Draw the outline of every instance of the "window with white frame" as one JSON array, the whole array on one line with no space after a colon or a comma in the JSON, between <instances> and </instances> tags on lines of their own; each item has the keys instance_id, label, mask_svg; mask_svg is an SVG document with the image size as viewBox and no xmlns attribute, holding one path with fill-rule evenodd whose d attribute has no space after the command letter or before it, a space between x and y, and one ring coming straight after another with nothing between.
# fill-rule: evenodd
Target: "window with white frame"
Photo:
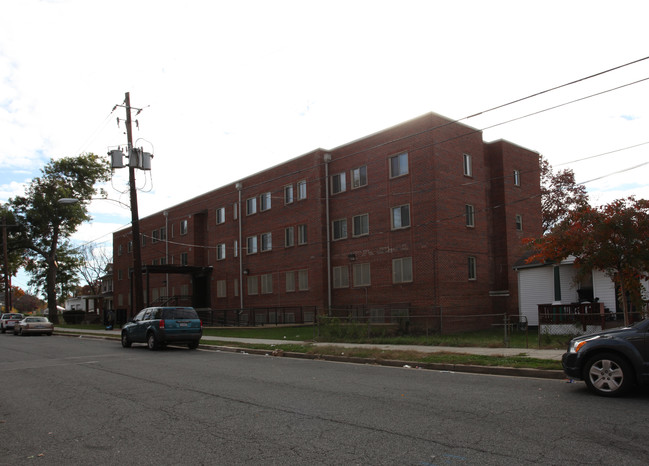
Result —
<instances>
[{"instance_id":1,"label":"window with white frame","mask_svg":"<svg viewBox=\"0 0 649 466\"><path fill-rule=\"evenodd\" d=\"M476 258L473 256L469 256L468 259L468 279L471 280L476 280L477 278L476 262Z\"/></svg>"},{"instance_id":2,"label":"window with white frame","mask_svg":"<svg viewBox=\"0 0 649 466\"><path fill-rule=\"evenodd\" d=\"M255 198L250 198L246 200L246 214L249 215L255 214L257 211L257 199Z\"/></svg>"},{"instance_id":3,"label":"window with white frame","mask_svg":"<svg viewBox=\"0 0 649 466\"><path fill-rule=\"evenodd\" d=\"M233 281L233 295L236 297L240 296L239 295L240 286L239 285L239 279L237 278L236 277Z\"/></svg>"},{"instance_id":4,"label":"window with white frame","mask_svg":"<svg viewBox=\"0 0 649 466\"><path fill-rule=\"evenodd\" d=\"M285 228L284 233L285 247L290 247L294 246L294 228L295 227L291 226Z\"/></svg>"},{"instance_id":5,"label":"window with white frame","mask_svg":"<svg viewBox=\"0 0 649 466\"><path fill-rule=\"evenodd\" d=\"M180 223L180 235L186 235L188 231L188 221L186 220L182 220Z\"/></svg>"},{"instance_id":6,"label":"window with white frame","mask_svg":"<svg viewBox=\"0 0 649 466\"><path fill-rule=\"evenodd\" d=\"M127 244L127 253L131 253L133 248L133 242L131 241L130 240Z\"/></svg>"},{"instance_id":7,"label":"window with white frame","mask_svg":"<svg viewBox=\"0 0 649 466\"><path fill-rule=\"evenodd\" d=\"M123 246L124 245L120 244L118 246L118 256L121 256L123 253Z\"/></svg>"},{"instance_id":8,"label":"window with white frame","mask_svg":"<svg viewBox=\"0 0 649 466\"><path fill-rule=\"evenodd\" d=\"M118 280L122 280L123 278L123 271L122 269L118 269Z\"/></svg>"},{"instance_id":9,"label":"window with white frame","mask_svg":"<svg viewBox=\"0 0 649 466\"><path fill-rule=\"evenodd\" d=\"M407 283L413 281L412 270L412 257L405 257L403 258L393 259L392 264L393 279L393 283Z\"/></svg>"},{"instance_id":10,"label":"window with white frame","mask_svg":"<svg viewBox=\"0 0 649 466\"><path fill-rule=\"evenodd\" d=\"M226 280L217 280L217 298L222 298L227 297L227 284Z\"/></svg>"},{"instance_id":11,"label":"window with white frame","mask_svg":"<svg viewBox=\"0 0 649 466\"><path fill-rule=\"evenodd\" d=\"M295 285L295 272L293 271L287 271L285 274L286 288L286 292L293 292L296 290Z\"/></svg>"},{"instance_id":12,"label":"window with white frame","mask_svg":"<svg viewBox=\"0 0 649 466\"><path fill-rule=\"evenodd\" d=\"M183 266L187 266L188 264L188 253L184 252L180 254L181 261L181 265Z\"/></svg>"},{"instance_id":13,"label":"window with white frame","mask_svg":"<svg viewBox=\"0 0 649 466\"><path fill-rule=\"evenodd\" d=\"M306 180L302 180L297 182L297 199L299 200L303 200L307 198L307 187Z\"/></svg>"},{"instance_id":14,"label":"window with white frame","mask_svg":"<svg viewBox=\"0 0 649 466\"><path fill-rule=\"evenodd\" d=\"M516 230L521 231L523 230L523 226L522 215L518 214L516 214L515 219Z\"/></svg>"},{"instance_id":15,"label":"window with white frame","mask_svg":"<svg viewBox=\"0 0 649 466\"><path fill-rule=\"evenodd\" d=\"M261 294L271 294L273 291L273 275L271 274L264 274L262 275L261 276Z\"/></svg>"},{"instance_id":16,"label":"window with white frame","mask_svg":"<svg viewBox=\"0 0 649 466\"><path fill-rule=\"evenodd\" d=\"M222 260L226 258L226 247L225 243L219 243L216 248L217 254L217 260Z\"/></svg>"},{"instance_id":17,"label":"window with white frame","mask_svg":"<svg viewBox=\"0 0 649 466\"><path fill-rule=\"evenodd\" d=\"M516 186L520 186L521 181L520 178L520 171L518 170L514 170L513 173L514 185Z\"/></svg>"},{"instance_id":18,"label":"window with white frame","mask_svg":"<svg viewBox=\"0 0 649 466\"><path fill-rule=\"evenodd\" d=\"M247 285L248 295L257 295L258 293L258 277L256 276L248 276L247 279Z\"/></svg>"},{"instance_id":19,"label":"window with white frame","mask_svg":"<svg viewBox=\"0 0 649 466\"><path fill-rule=\"evenodd\" d=\"M408 154L409 153L405 152L392 157L391 156L389 160L390 164L390 178L392 178L408 174Z\"/></svg>"},{"instance_id":20,"label":"window with white frame","mask_svg":"<svg viewBox=\"0 0 649 466\"><path fill-rule=\"evenodd\" d=\"M352 189L358 188L367 185L367 166L362 166L351 170L351 177Z\"/></svg>"},{"instance_id":21,"label":"window with white frame","mask_svg":"<svg viewBox=\"0 0 649 466\"><path fill-rule=\"evenodd\" d=\"M331 190L332 194L335 194L346 191L346 177L344 172L342 173L332 175L331 180Z\"/></svg>"},{"instance_id":22,"label":"window with white frame","mask_svg":"<svg viewBox=\"0 0 649 466\"><path fill-rule=\"evenodd\" d=\"M160 238L159 237L159 229L158 231L157 229L152 231L152 244L154 244L158 242Z\"/></svg>"},{"instance_id":23,"label":"window with white frame","mask_svg":"<svg viewBox=\"0 0 649 466\"><path fill-rule=\"evenodd\" d=\"M305 224L300 224L302 225L298 225L298 244L301 245L307 244L308 239L307 232L307 225Z\"/></svg>"},{"instance_id":24,"label":"window with white frame","mask_svg":"<svg viewBox=\"0 0 649 466\"><path fill-rule=\"evenodd\" d=\"M335 266L332 271L333 275L333 288L349 288L349 269L346 265L344 266Z\"/></svg>"},{"instance_id":25,"label":"window with white frame","mask_svg":"<svg viewBox=\"0 0 649 466\"><path fill-rule=\"evenodd\" d=\"M308 269L298 270L298 290L303 291L307 290L309 289L308 280Z\"/></svg>"},{"instance_id":26,"label":"window with white frame","mask_svg":"<svg viewBox=\"0 0 649 466\"><path fill-rule=\"evenodd\" d=\"M160 235L159 236L161 241L166 241L167 238L167 234L166 227L161 227L159 231L160 231Z\"/></svg>"},{"instance_id":27,"label":"window with white frame","mask_svg":"<svg viewBox=\"0 0 649 466\"><path fill-rule=\"evenodd\" d=\"M333 240L338 240L342 239L347 238L347 219L339 219L332 222L332 227L333 233L332 231Z\"/></svg>"},{"instance_id":28,"label":"window with white frame","mask_svg":"<svg viewBox=\"0 0 649 466\"><path fill-rule=\"evenodd\" d=\"M409 204L399 206L391 208L391 217L392 229L401 229L405 228L410 227L410 217Z\"/></svg>"},{"instance_id":29,"label":"window with white frame","mask_svg":"<svg viewBox=\"0 0 649 466\"><path fill-rule=\"evenodd\" d=\"M162 265L166 265L167 263L166 257L162 257L161 259L160 257L160 264Z\"/></svg>"},{"instance_id":30,"label":"window with white frame","mask_svg":"<svg viewBox=\"0 0 649 466\"><path fill-rule=\"evenodd\" d=\"M474 227L475 225L475 210L473 205L466 204L465 207L465 223L467 227Z\"/></svg>"},{"instance_id":31,"label":"window with white frame","mask_svg":"<svg viewBox=\"0 0 649 466\"><path fill-rule=\"evenodd\" d=\"M261 236L261 252L273 250L272 249L272 233L268 232L270 233L263 233Z\"/></svg>"},{"instance_id":32,"label":"window with white frame","mask_svg":"<svg viewBox=\"0 0 649 466\"><path fill-rule=\"evenodd\" d=\"M247 238L247 253L248 255L257 253L257 236L252 236Z\"/></svg>"},{"instance_id":33,"label":"window with white frame","mask_svg":"<svg viewBox=\"0 0 649 466\"><path fill-rule=\"evenodd\" d=\"M370 273L370 263L361 263L359 264L353 264L353 287L365 286L369 286L371 284Z\"/></svg>"},{"instance_id":34,"label":"window with white frame","mask_svg":"<svg viewBox=\"0 0 649 466\"><path fill-rule=\"evenodd\" d=\"M142 234L141 235L141 245L142 247L146 246L146 237L147 239L146 235Z\"/></svg>"},{"instance_id":35,"label":"window with white frame","mask_svg":"<svg viewBox=\"0 0 649 466\"><path fill-rule=\"evenodd\" d=\"M215 212L216 214L216 224L221 224L225 222L225 207L219 207L221 208L217 208Z\"/></svg>"},{"instance_id":36,"label":"window with white frame","mask_svg":"<svg viewBox=\"0 0 649 466\"><path fill-rule=\"evenodd\" d=\"M362 214L353 217L353 237L361 236L369 234L369 218L368 214Z\"/></svg>"},{"instance_id":37,"label":"window with white frame","mask_svg":"<svg viewBox=\"0 0 649 466\"><path fill-rule=\"evenodd\" d=\"M238 219L239 209L238 203L235 202L233 205L233 219L236 220Z\"/></svg>"},{"instance_id":38,"label":"window with white frame","mask_svg":"<svg viewBox=\"0 0 649 466\"><path fill-rule=\"evenodd\" d=\"M294 190L293 185L288 185L284 187L284 203L286 204L290 204L294 202Z\"/></svg>"},{"instance_id":39,"label":"window with white frame","mask_svg":"<svg viewBox=\"0 0 649 466\"><path fill-rule=\"evenodd\" d=\"M234 257L238 257L239 252L238 249L238 240L234 240L233 247L233 255Z\"/></svg>"},{"instance_id":40,"label":"window with white frame","mask_svg":"<svg viewBox=\"0 0 649 466\"><path fill-rule=\"evenodd\" d=\"M472 156L468 154L463 154L463 174L466 176L471 177L473 176L472 163Z\"/></svg>"},{"instance_id":41,"label":"window with white frame","mask_svg":"<svg viewBox=\"0 0 649 466\"><path fill-rule=\"evenodd\" d=\"M266 211L270 209L271 207L271 192L267 192L260 195L260 210L262 211Z\"/></svg>"}]
</instances>

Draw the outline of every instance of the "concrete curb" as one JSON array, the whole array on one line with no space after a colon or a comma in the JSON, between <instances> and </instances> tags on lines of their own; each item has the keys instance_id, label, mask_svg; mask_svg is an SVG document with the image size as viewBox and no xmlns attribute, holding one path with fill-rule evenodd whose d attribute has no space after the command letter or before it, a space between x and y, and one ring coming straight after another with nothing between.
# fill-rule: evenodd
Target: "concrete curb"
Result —
<instances>
[{"instance_id":1,"label":"concrete curb","mask_svg":"<svg viewBox=\"0 0 649 466\"><path fill-rule=\"evenodd\" d=\"M469 373L506 376L552 379L565 379L566 375L562 371L525 368L515 368L499 366L484 366L440 363L422 363L403 360L389 360L374 358L366 358L330 355L289 352L278 350L267 350L225 346L200 344L199 348L204 350L229 352L278 357L287 357L301 359L319 360L360 364L367 364L414 369L420 369L440 371ZM119 336L67 332L59 333L53 335L94 339L119 340Z\"/></svg>"}]
</instances>

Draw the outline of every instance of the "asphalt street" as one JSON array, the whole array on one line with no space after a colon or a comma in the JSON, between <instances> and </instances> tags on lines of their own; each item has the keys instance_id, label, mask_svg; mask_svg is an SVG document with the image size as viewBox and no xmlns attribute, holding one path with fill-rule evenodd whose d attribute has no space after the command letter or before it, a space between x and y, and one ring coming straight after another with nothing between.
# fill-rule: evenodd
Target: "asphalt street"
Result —
<instances>
[{"instance_id":1,"label":"asphalt street","mask_svg":"<svg viewBox=\"0 0 649 466\"><path fill-rule=\"evenodd\" d=\"M118 341L81 337L20 337L0 335L2 398L0 402L0 464L405 464L428 465L455 464L648 464L649 458L643 427L649 424L649 393L640 390L623 399L609 400L590 395L584 385L557 380L468 374L294 359L241 353L173 348L152 352L140 344L124 350Z\"/></svg>"}]
</instances>

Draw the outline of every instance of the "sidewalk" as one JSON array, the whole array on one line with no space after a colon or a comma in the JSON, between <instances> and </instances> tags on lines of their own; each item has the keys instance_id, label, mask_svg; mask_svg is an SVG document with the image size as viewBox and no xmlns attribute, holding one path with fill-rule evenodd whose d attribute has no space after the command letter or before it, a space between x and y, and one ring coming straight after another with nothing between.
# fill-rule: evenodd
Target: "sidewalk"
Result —
<instances>
[{"instance_id":1,"label":"sidewalk","mask_svg":"<svg viewBox=\"0 0 649 466\"><path fill-rule=\"evenodd\" d=\"M253 344L279 345L288 344L322 346L333 346L343 348L375 348L383 350L408 351L415 351L425 353L451 352L456 353L498 356L524 356L532 358L560 361L565 350L549 350L530 348L490 348L468 347L431 346L421 345L398 345L343 343L335 343L304 341L278 340L224 337L203 336L202 340L212 341L235 342ZM55 332L60 333L78 333L102 335L119 338L121 330L80 330L56 327Z\"/></svg>"}]
</instances>

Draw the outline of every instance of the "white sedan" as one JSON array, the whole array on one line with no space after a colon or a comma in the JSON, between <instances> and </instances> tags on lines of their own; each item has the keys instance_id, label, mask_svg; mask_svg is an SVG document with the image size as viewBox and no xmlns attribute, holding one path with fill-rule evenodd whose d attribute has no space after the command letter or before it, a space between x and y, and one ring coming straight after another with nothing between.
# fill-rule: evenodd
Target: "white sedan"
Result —
<instances>
[{"instance_id":1,"label":"white sedan","mask_svg":"<svg viewBox=\"0 0 649 466\"><path fill-rule=\"evenodd\" d=\"M44 334L51 336L53 332L54 326L46 317L30 316L15 324L13 331L15 335L38 334Z\"/></svg>"}]
</instances>

